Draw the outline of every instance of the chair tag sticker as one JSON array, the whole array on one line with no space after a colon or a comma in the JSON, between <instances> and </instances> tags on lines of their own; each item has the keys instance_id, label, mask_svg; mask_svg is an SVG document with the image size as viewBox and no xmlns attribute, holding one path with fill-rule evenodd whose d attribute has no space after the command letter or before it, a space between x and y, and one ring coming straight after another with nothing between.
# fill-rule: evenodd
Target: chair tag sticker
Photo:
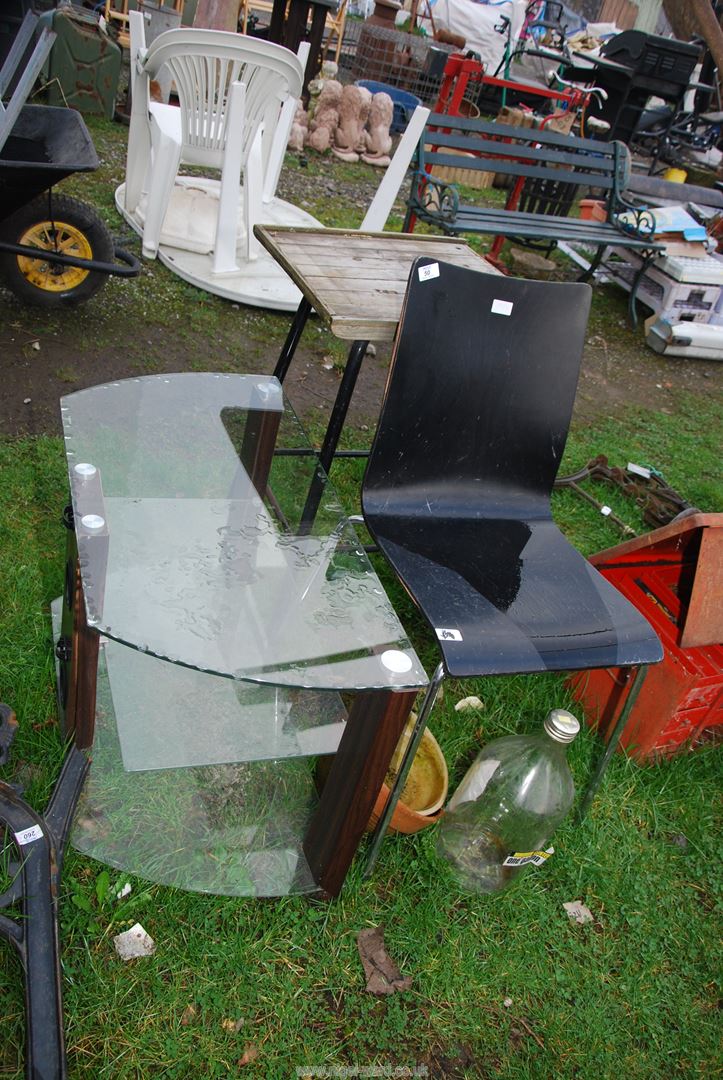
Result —
<instances>
[{"instance_id":1,"label":"chair tag sticker","mask_svg":"<svg viewBox=\"0 0 723 1080\"><path fill-rule=\"evenodd\" d=\"M439 263L434 263L418 268L418 274L420 282L427 281L439 277L440 273Z\"/></svg>"},{"instance_id":2,"label":"chair tag sticker","mask_svg":"<svg viewBox=\"0 0 723 1080\"><path fill-rule=\"evenodd\" d=\"M444 640L463 641L463 636L459 630L450 628L435 628L435 632L439 640L446 641Z\"/></svg>"},{"instance_id":3,"label":"chair tag sticker","mask_svg":"<svg viewBox=\"0 0 723 1080\"><path fill-rule=\"evenodd\" d=\"M15 840L19 846L24 846L34 841L42 838L44 834L41 827L37 824L29 828L15 833Z\"/></svg>"},{"instance_id":4,"label":"chair tag sticker","mask_svg":"<svg viewBox=\"0 0 723 1080\"><path fill-rule=\"evenodd\" d=\"M491 312L494 314L498 314L507 316L511 315L513 308L513 302L500 299L494 299L492 303Z\"/></svg>"}]
</instances>

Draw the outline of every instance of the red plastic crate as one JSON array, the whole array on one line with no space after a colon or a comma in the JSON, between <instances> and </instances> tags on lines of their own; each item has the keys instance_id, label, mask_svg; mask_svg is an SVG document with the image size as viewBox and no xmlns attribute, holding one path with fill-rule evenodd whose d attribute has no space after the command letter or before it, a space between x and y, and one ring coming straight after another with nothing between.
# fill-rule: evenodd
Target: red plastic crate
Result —
<instances>
[{"instance_id":1,"label":"red plastic crate","mask_svg":"<svg viewBox=\"0 0 723 1080\"><path fill-rule=\"evenodd\" d=\"M644 614L660 637L665 654L662 663L650 667L620 744L637 760L674 752L694 745L704 731L723 725L723 520L723 515L693 514L653 532L592 556L590 562ZM606 736L614 725L626 697L631 670L617 668L579 673L571 679L576 699L582 703L587 720Z\"/></svg>"}]
</instances>

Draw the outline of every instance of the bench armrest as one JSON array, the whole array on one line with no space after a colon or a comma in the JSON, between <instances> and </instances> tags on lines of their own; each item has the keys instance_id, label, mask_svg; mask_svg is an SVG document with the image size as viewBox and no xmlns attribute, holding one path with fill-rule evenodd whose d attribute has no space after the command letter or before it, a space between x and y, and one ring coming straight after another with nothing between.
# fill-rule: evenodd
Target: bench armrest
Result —
<instances>
[{"instance_id":1,"label":"bench armrest","mask_svg":"<svg viewBox=\"0 0 723 1080\"><path fill-rule=\"evenodd\" d=\"M615 195L613 214L628 210L640 210L640 206L631 201L630 199L626 198L622 191L618 190Z\"/></svg>"},{"instance_id":2,"label":"bench armrest","mask_svg":"<svg viewBox=\"0 0 723 1080\"><path fill-rule=\"evenodd\" d=\"M423 170L416 170L412 175L411 189L408 204L413 212L422 212L426 215L432 216L442 221L453 222L456 218L459 205L459 192L457 186L449 183Z\"/></svg>"},{"instance_id":3,"label":"bench armrest","mask_svg":"<svg viewBox=\"0 0 723 1080\"><path fill-rule=\"evenodd\" d=\"M623 199L618 199L621 208L615 210L611 216L611 221L619 230L640 240L648 240L653 241L655 230L655 218L648 209L634 206ZM626 221L621 220L622 213L626 215Z\"/></svg>"}]
</instances>

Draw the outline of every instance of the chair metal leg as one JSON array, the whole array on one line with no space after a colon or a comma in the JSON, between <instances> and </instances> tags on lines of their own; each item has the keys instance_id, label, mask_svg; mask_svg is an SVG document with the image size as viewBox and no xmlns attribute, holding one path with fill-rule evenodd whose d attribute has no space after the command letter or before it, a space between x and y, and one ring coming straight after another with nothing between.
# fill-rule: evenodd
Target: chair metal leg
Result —
<instances>
[{"instance_id":1,"label":"chair metal leg","mask_svg":"<svg viewBox=\"0 0 723 1080\"><path fill-rule=\"evenodd\" d=\"M405 784L413 760L427 724L428 718L445 675L443 664L440 663L434 673L405 752L398 772L391 789L386 805L374 832L364 871L364 877L368 878L373 871L385 833Z\"/></svg>"},{"instance_id":2,"label":"chair metal leg","mask_svg":"<svg viewBox=\"0 0 723 1080\"><path fill-rule=\"evenodd\" d=\"M592 279L602 260L605 248L605 245L599 245L589 265L577 279L579 282L588 282Z\"/></svg>"},{"instance_id":3,"label":"chair metal leg","mask_svg":"<svg viewBox=\"0 0 723 1080\"><path fill-rule=\"evenodd\" d=\"M643 255L641 264L634 276L631 285L628 304L628 312L630 324L633 329L637 329L638 324L637 307L637 293L641 282L648 268L655 258L657 253L655 252L649 252Z\"/></svg>"},{"instance_id":4,"label":"chair metal leg","mask_svg":"<svg viewBox=\"0 0 723 1080\"><path fill-rule=\"evenodd\" d=\"M636 672L614 729L611 734L604 751L589 781L577 814L577 821L580 822L585 816L598 789L609 762L619 743L621 737L626 727L630 714L638 696L648 670L647 665L640 665Z\"/></svg>"}]
</instances>

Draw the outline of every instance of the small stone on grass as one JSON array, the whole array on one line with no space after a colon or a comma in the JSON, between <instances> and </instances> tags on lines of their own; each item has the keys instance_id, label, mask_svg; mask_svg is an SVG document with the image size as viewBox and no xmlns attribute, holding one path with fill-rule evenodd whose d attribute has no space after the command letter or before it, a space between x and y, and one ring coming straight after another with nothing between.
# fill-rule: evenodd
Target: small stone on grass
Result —
<instances>
[{"instance_id":1,"label":"small stone on grass","mask_svg":"<svg viewBox=\"0 0 723 1080\"><path fill-rule=\"evenodd\" d=\"M473 709L484 709L484 704L478 696L469 696L457 702L454 707L457 712Z\"/></svg>"},{"instance_id":2,"label":"small stone on grass","mask_svg":"<svg viewBox=\"0 0 723 1080\"><path fill-rule=\"evenodd\" d=\"M563 906L567 913L570 920L582 925L594 922L593 914L586 905L580 900L575 901L563 903Z\"/></svg>"},{"instance_id":3,"label":"small stone on grass","mask_svg":"<svg viewBox=\"0 0 723 1080\"><path fill-rule=\"evenodd\" d=\"M124 961L152 955L156 947L155 943L139 922L127 931L118 935L113 938L114 945L117 953Z\"/></svg>"}]
</instances>

